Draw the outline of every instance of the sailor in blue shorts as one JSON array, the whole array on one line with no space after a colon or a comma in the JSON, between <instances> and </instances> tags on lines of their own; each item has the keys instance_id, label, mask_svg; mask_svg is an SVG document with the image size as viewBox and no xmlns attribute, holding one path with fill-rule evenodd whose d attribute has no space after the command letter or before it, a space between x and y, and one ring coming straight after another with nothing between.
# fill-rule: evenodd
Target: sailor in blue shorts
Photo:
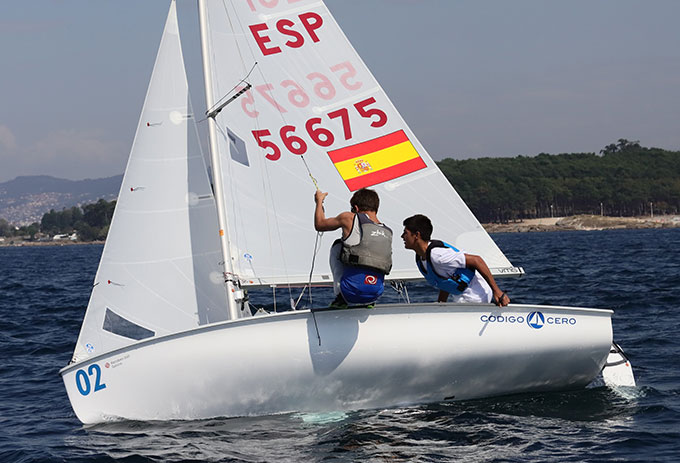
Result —
<instances>
[{"instance_id":1,"label":"sailor in blue shorts","mask_svg":"<svg viewBox=\"0 0 680 463\"><path fill-rule=\"evenodd\" d=\"M323 200L329 194L318 190L315 194L315 206L314 224L316 231L325 231L342 230L342 238L337 240L330 249L330 264L334 281L334 290L336 297L331 307L343 307L349 305L372 305L383 292L385 275L389 273L392 265L392 230L380 222L377 215L380 200L375 190L361 189L355 192L350 201L351 211L343 212L336 216L327 218L323 208Z\"/></svg>"}]
</instances>

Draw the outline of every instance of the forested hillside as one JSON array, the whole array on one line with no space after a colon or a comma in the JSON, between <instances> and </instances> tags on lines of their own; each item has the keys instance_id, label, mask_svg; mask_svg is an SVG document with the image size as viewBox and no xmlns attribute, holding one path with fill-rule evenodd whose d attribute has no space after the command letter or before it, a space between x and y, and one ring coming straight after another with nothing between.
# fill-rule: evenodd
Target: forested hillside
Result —
<instances>
[{"instance_id":1,"label":"forested hillside","mask_svg":"<svg viewBox=\"0 0 680 463\"><path fill-rule=\"evenodd\" d=\"M95 203L83 205L82 208L76 207L65 209L59 212L52 210L43 215L40 226L40 232L52 235L58 233L69 233L76 230L80 240L86 241L101 240L105 240L107 235L115 207L116 201L108 201L101 199Z\"/></svg>"},{"instance_id":2,"label":"forested hillside","mask_svg":"<svg viewBox=\"0 0 680 463\"><path fill-rule=\"evenodd\" d=\"M655 214L677 214L680 209L680 152L641 147L639 143L622 139L616 144L610 144L598 153L583 153L552 155L540 154L534 157L490 158L463 160L444 159L438 166L481 222L496 222L516 219L584 214L601 214L613 216L630 216L648 214L653 210Z\"/></svg>"},{"instance_id":3,"label":"forested hillside","mask_svg":"<svg viewBox=\"0 0 680 463\"><path fill-rule=\"evenodd\" d=\"M11 226L5 219L0 218L0 237L20 237L34 241L39 234L50 236L57 234L69 234L76 232L79 240L84 241L105 240L117 201L108 201L101 199L95 203L86 204L81 207L75 206L57 211L53 209L43 215L40 223L36 222L20 227Z\"/></svg>"}]
</instances>

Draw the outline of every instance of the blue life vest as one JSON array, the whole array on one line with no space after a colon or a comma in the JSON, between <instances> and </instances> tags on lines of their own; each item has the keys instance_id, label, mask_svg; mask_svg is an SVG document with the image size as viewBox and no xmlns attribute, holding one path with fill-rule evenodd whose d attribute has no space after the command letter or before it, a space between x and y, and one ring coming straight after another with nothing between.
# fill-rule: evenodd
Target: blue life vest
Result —
<instances>
[{"instance_id":1,"label":"blue life vest","mask_svg":"<svg viewBox=\"0 0 680 463\"><path fill-rule=\"evenodd\" d=\"M433 268L431 260L431 252L432 248L447 247L457 252L460 251L453 246L440 240L432 240L428 246L426 253L427 269L423 264L420 258L416 254L416 263L421 273L429 284L451 294L458 295L465 291L475 275L475 270L464 268L459 268L452 276L443 276L436 273Z\"/></svg>"}]
</instances>

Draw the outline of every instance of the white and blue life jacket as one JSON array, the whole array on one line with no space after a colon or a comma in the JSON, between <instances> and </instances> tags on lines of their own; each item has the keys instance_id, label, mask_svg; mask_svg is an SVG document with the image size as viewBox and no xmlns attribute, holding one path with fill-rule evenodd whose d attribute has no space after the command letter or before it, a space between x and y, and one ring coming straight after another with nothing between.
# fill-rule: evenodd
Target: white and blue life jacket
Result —
<instances>
[{"instance_id":1,"label":"white and blue life jacket","mask_svg":"<svg viewBox=\"0 0 680 463\"><path fill-rule=\"evenodd\" d=\"M426 261L427 263L426 267L416 254L416 263L419 270L429 284L439 289L447 292L451 294L458 295L464 292L468 287L475 275L475 271L471 269L463 268L456 269L455 273L450 276L444 276L437 274L434 270L431 260L431 249L441 247L447 247L459 253L459 250L450 244L437 240L432 240L428 246L426 252Z\"/></svg>"}]
</instances>

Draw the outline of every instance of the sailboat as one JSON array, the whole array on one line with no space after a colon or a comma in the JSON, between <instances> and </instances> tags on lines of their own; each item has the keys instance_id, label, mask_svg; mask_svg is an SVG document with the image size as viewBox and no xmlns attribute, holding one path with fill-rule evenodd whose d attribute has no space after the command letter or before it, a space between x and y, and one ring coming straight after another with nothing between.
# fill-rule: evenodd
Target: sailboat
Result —
<instances>
[{"instance_id":1,"label":"sailboat","mask_svg":"<svg viewBox=\"0 0 680 463\"><path fill-rule=\"evenodd\" d=\"M451 186L348 41L322 0L280 0L198 1L207 113L195 115L190 101L175 4L172 0L109 233L71 362L60 373L76 416L85 424L116 420L169 420L364 409L584 387L599 376L634 385L627 358L612 340L611 310L512 304L502 309L491 304L411 303L403 283L421 279L410 251L394 248L390 280L400 292L400 303L379 303L374 307L334 309L313 306L312 289L333 281L326 257L334 237L317 235L312 226L313 195L317 187L329 192L325 206L332 211L346 210L351 192L366 186L375 189L381 197L380 218L396 229L407 216L421 212L432 219L439 236L458 247L482 256L496 277L523 275L523 269L511 264ZM287 310L256 310L247 294L254 289L267 289ZM207 168L196 126L208 124L211 172Z\"/></svg>"}]
</instances>

